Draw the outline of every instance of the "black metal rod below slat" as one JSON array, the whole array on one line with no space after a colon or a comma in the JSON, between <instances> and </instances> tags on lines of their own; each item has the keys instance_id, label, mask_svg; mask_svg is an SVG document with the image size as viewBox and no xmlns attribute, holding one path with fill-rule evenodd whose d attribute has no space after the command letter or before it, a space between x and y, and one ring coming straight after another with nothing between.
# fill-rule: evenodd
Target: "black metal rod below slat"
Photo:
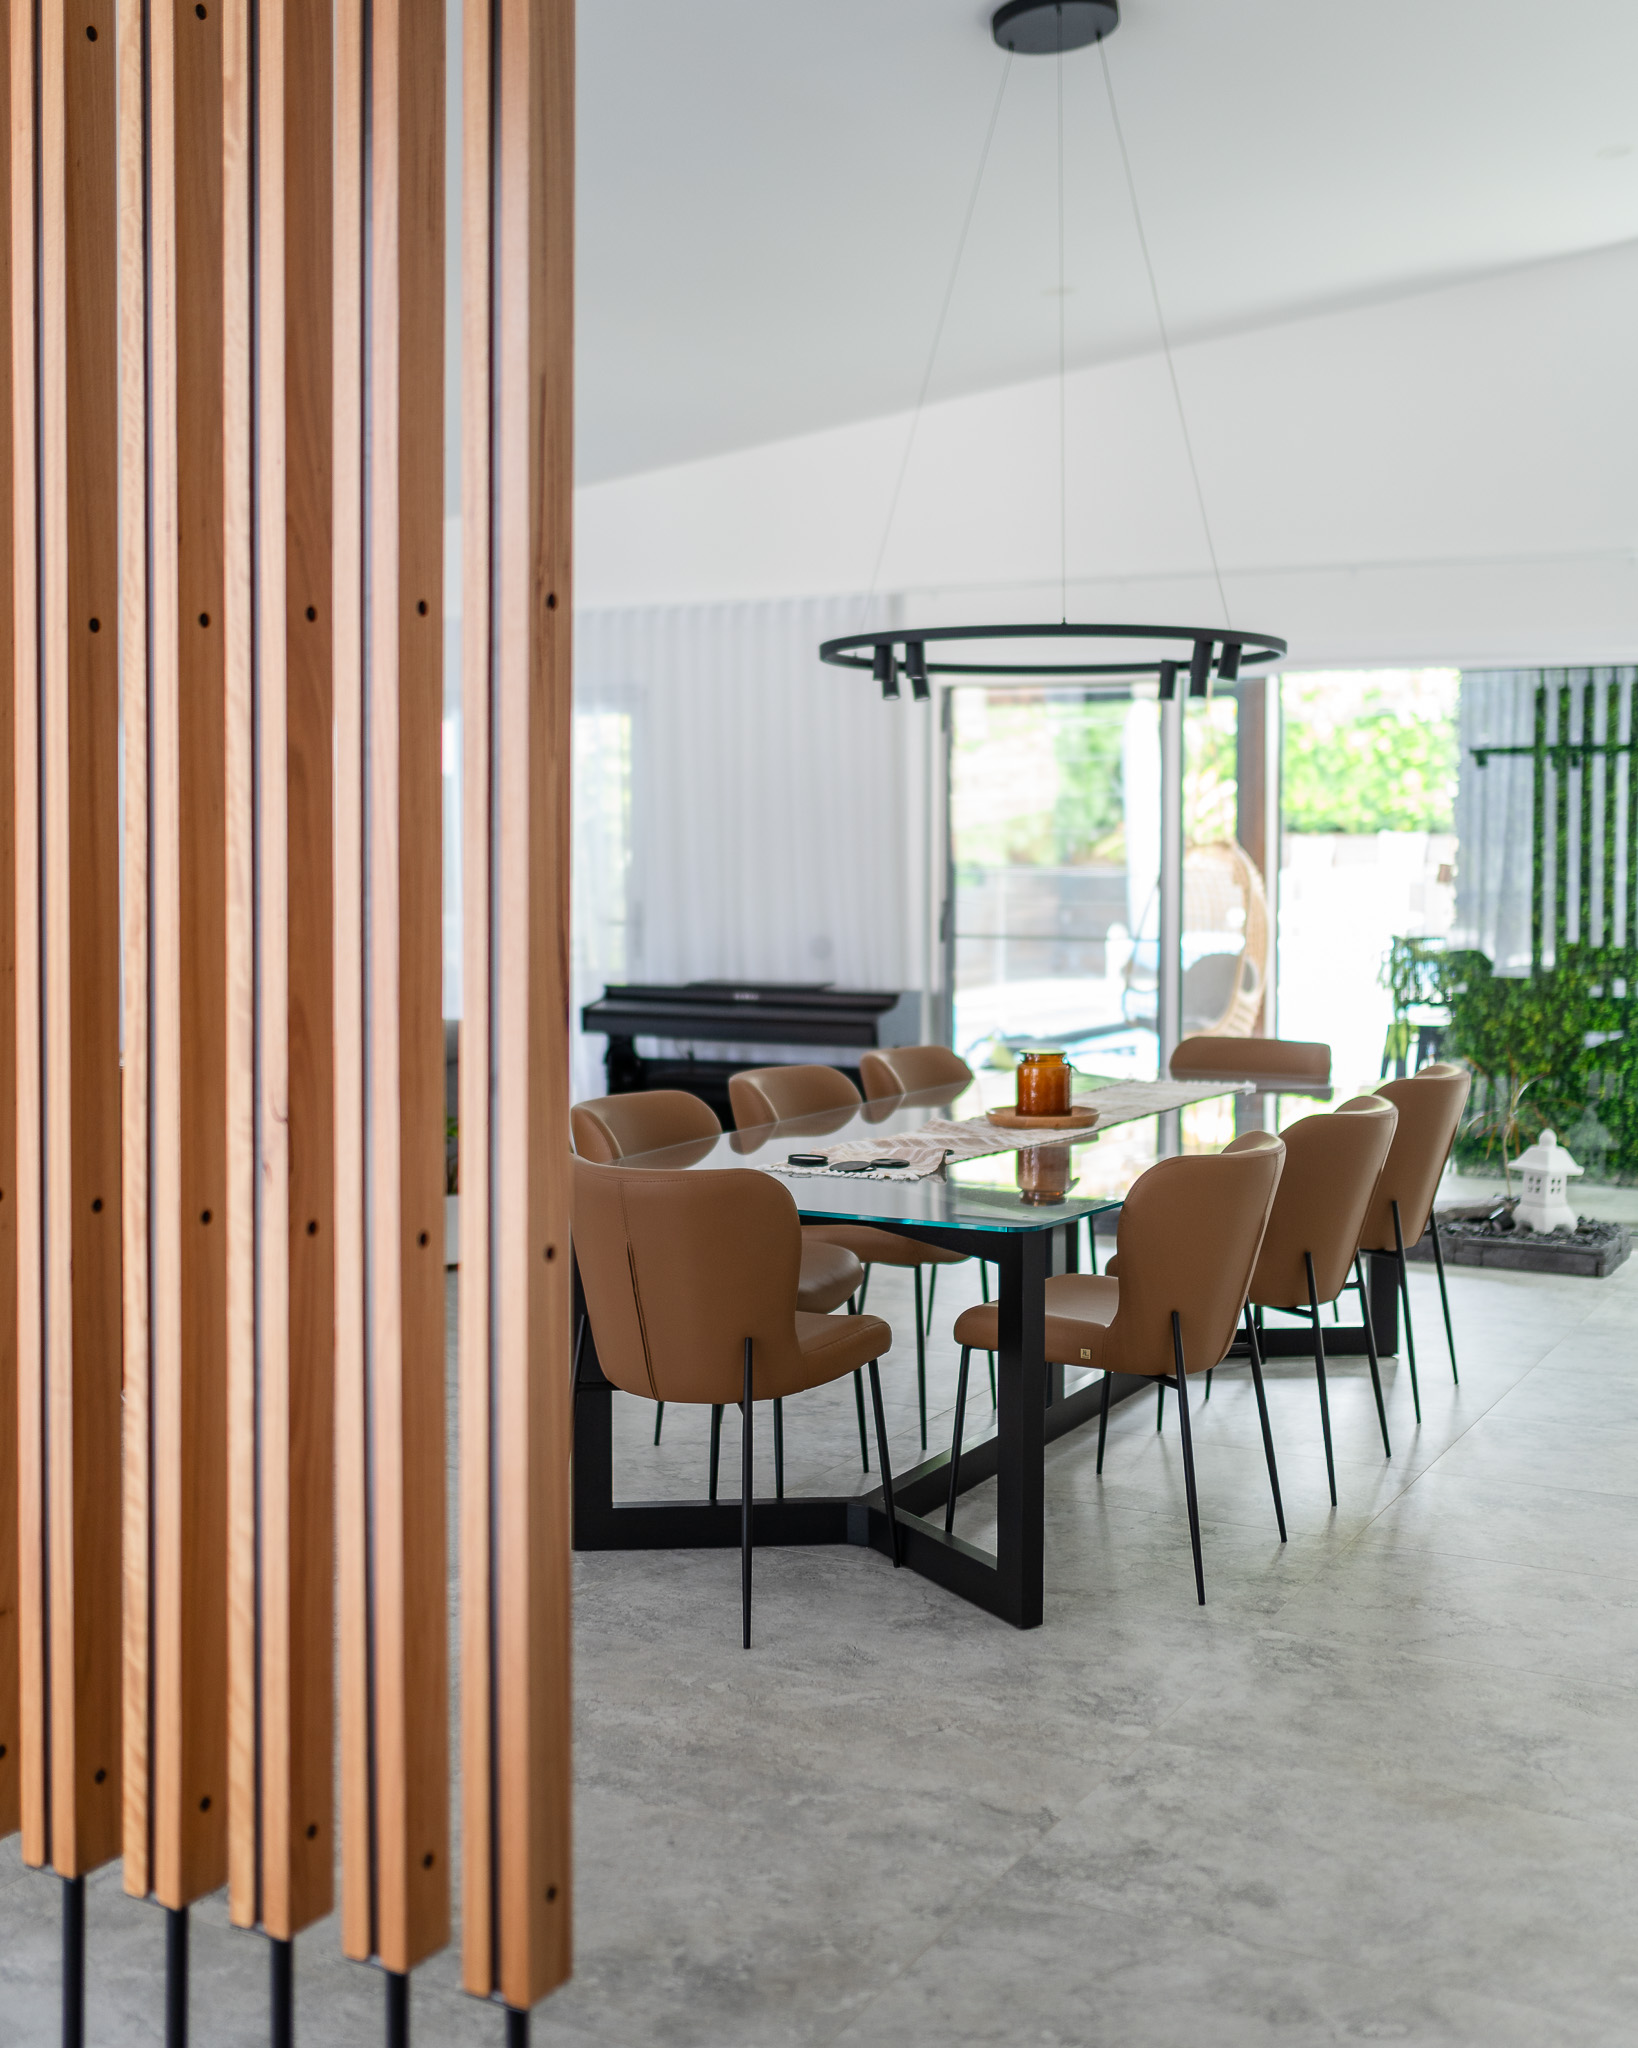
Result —
<instances>
[{"instance_id":1,"label":"black metal rod below slat","mask_svg":"<svg viewBox=\"0 0 1638 2048\"><path fill-rule=\"evenodd\" d=\"M293 1942L274 1938L270 1942L270 2037L272 2048L293 2048L294 2024Z\"/></svg>"},{"instance_id":2,"label":"black metal rod below slat","mask_svg":"<svg viewBox=\"0 0 1638 2048\"><path fill-rule=\"evenodd\" d=\"M189 1917L187 1908L166 1908L166 2048L187 2048L189 2016Z\"/></svg>"},{"instance_id":3,"label":"black metal rod below slat","mask_svg":"<svg viewBox=\"0 0 1638 2048\"><path fill-rule=\"evenodd\" d=\"M508 2007L506 2011L505 2030L505 2048L529 2048L531 2028L531 2017L529 2009Z\"/></svg>"},{"instance_id":4,"label":"black metal rod below slat","mask_svg":"<svg viewBox=\"0 0 1638 2048\"><path fill-rule=\"evenodd\" d=\"M83 1877L73 1877L62 1880L63 1990L62 1995L62 2048L84 2048L84 1992L85 1914Z\"/></svg>"},{"instance_id":5,"label":"black metal rod below slat","mask_svg":"<svg viewBox=\"0 0 1638 2048\"><path fill-rule=\"evenodd\" d=\"M407 1973L386 1971L385 1976L385 2030L386 2048L409 2048L410 2026L409 1978Z\"/></svg>"}]
</instances>

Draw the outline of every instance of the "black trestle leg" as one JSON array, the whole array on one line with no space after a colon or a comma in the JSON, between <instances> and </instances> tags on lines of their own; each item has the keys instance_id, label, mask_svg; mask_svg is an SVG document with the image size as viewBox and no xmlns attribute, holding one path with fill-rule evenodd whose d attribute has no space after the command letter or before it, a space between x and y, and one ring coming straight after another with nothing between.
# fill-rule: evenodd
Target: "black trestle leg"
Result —
<instances>
[{"instance_id":1,"label":"black trestle leg","mask_svg":"<svg viewBox=\"0 0 1638 2048\"><path fill-rule=\"evenodd\" d=\"M878 1446L878 1454L882 1477L884 1502L889 1523L891 1551L894 1567L899 1568L901 1560L899 1527L897 1523L878 1361L872 1360L869 1365L872 1399Z\"/></svg>"},{"instance_id":2,"label":"black trestle leg","mask_svg":"<svg viewBox=\"0 0 1638 2048\"><path fill-rule=\"evenodd\" d=\"M1098 1476L1102 1473L1107 1430L1109 1409L1111 1374L1105 1370L1103 1379L1100 1412L1096 1470Z\"/></svg>"},{"instance_id":3,"label":"black trestle leg","mask_svg":"<svg viewBox=\"0 0 1638 2048\"><path fill-rule=\"evenodd\" d=\"M961 1351L949 1473L945 1527L947 1534L953 1533L953 1523L958 1489L959 1469L970 1356L970 1348L964 1346Z\"/></svg>"},{"instance_id":4,"label":"black trestle leg","mask_svg":"<svg viewBox=\"0 0 1638 2048\"><path fill-rule=\"evenodd\" d=\"M1337 1501L1325 1366L1326 1362L1323 1336L1312 1257L1305 1251L1305 1265L1310 1302L1315 1364L1331 1505L1335 1509Z\"/></svg>"},{"instance_id":5,"label":"black trestle leg","mask_svg":"<svg viewBox=\"0 0 1638 2048\"><path fill-rule=\"evenodd\" d=\"M1392 1454L1380 1376L1379 1363L1368 1293L1365 1286L1361 1256L1355 1253L1355 1274L1361 1304L1362 1320L1385 1457L1391 1458Z\"/></svg>"},{"instance_id":6,"label":"black trestle leg","mask_svg":"<svg viewBox=\"0 0 1638 2048\"><path fill-rule=\"evenodd\" d=\"M1186 1372L1179 1313L1172 1311L1172 1326L1180 1427L1184 1462L1186 1493L1198 1604L1205 1605L1203 1565Z\"/></svg>"},{"instance_id":7,"label":"black trestle leg","mask_svg":"<svg viewBox=\"0 0 1638 2048\"><path fill-rule=\"evenodd\" d=\"M1288 1541L1261 1367L1262 1363L1257 1331L1248 1306L1245 1318L1253 1381L1257 1402L1266 1460L1281 1542Z\"/></svg>"},{"instance_id":8,"label":"black trestle leg","mask_svg":"<svg viewBox=\"0 0 1638 2048\"><path fill-rule=\"evenodd\" d=\"M166 1908L166 2048L187 2048L189 2009L189 1919L188 1908Z\"/></svg>"},{"instance_id":9,"label":"black trestle leg","mask_svg":"<svg viewBox=\"0 0 1638 2048\"><path fill-rule=\"evenodd\" d=\"M855 1393L862 1465L864 1472L869 1473L868 1444L862 1372L856 1369L852 1375Z\"/></svg>"},{"instance_id":10,"label":"black trestle leg","mask_svg":"<svg viewBox=\"0 0 1638 2048\"><path fill-rule=\"evenodd\" d=\"M782 1399L776 1398L773 1405L774 1450L775 1458L776 1498L784 1499L784 1453Z\"/></svg>"},{"instance_id":11,"label":"black trestle leg","mask_svg":"<svg viewBox=\"0 0 1638 2048\"><path fill-rule=\"evenodd\" d=\"M506 2011L505 2032L505 2048L529 2048L531 2029L531 2015L527 2008L508 2007Z\"/></svg>"},{"instance_id":12,"label":"black trestle leg","mask_svg":"<svg viewBox=\"0 0 1638 2048\"><path fill-rule=\"evenodd\" d=\"M385 1983L385 2028L386 2048L409 2048L410 2024L409 1977L407 1973L388 1971L384 1973Z\"/></svg>"},{"instance_id":13,"label":"black trestle leg","mask_svg":"<svg viewBox=\"0 0 1638 2048\"><path fill-rule=\"evenodd\" d=\"M927 1417L925 1355L925 1336L923 1303L922 1268L918 1265L914 1269L914 1295L916 1330L917 1374L921 1450L925 1453L927 1446Z\"/></svg>"},{"instance_id":14,"label":"black trestle leg","mask_svg":"<svg viewBox=\"0 0 1638 2048\"><path fill-rule=\"evenodd\" d=\"M84 2048L84 1983L85 1927L84 1877L62 1879L62 2048Z\"/></svg>"},{"instance_id":15,"label":"black trestle leg","mask_svg":"<svg viewBox=\"0 0 1638 2048\"><path fill-rule=\"evenodd\" d=\"M710 1503L715 1504L718 1499L721 1427L723 1404L713 1404L711 1422L708 1498Z\"/></svg>"},{"instance_id":16,"label":"black trestle leg","mask_svg":"<svg viewBox=\"0 0 1638 2048\"><path fill-rule=\"evenodd\" d=\"M293 1941L274 1938L269 1943L270 1969L270 2032L271 2048L294 2048Z\"/></svg>"},{"instance_id":17,"label":"black trestle leg","mask_svg":"<svg viewBox=\"0 0 1638 2048\"><path fill-rule=\"evenodd\" d=\"M1396 1198L1390 1203L1394 1226L1397 1266L1404 1323L1405 1348L1412 1386L1414 1411L1417 1424L1421 1423L1419 1391L1410 1298L1408 1284L1408 1267L1398 1202Z\"/></svg>"},{"instance_id":18,"label":"black trestle leg","mask_svg":"<svg viewBox=\"0 0 1638 2048\"><path fill-rule=\"evenodd\" d=\"M1438 1224L1436 1218L1429 1217L1435 1262L1452 1371L1453 1384L1459 1384L1459 1380L1445 1268Z\"/></svg>"},{"instance_id":19,"label":"black trestle leg","mask_svg":"<svg viewBox=\"0 0 1638 2048\"><path fill-rule=\"evenodd\" d=\"M664 1401L657 1401L656 1406L656 1414L653 1441L654 1446L658 1446L661 1440L661 1435L665 1405Z\"/></svg>"},{"instance_id":20,"label":"black trestle leg","mask_svg":"<svg viewBox=\"0 0 1638 2048\"><path fill-rule=\"evenodd\" d=\"M753 1394L752 1339L746 1338L744 1346L744 1374L742 1452L742 1647L748 1650L751 1645L753 1478L753 1431L752 1426Z\"/></svg>"}]
</instances>

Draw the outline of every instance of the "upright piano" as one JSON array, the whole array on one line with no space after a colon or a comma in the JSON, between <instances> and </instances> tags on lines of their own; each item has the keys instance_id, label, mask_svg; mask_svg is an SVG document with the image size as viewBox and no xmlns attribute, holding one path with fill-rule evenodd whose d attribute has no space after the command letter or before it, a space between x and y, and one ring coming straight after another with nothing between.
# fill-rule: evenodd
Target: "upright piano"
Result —
<instances>
[{"instance_id":1,"label":"upright piano","mask_svg":"<svg viewBox=\"0 0 1638 2048\"><path fill-rule=\"evenodd\" d=\"M808 1058L839 1066L858 1086L858 1069L834 1058L837 1049L855 1051L917 1042L920 1036L920 994L839 989L828 983L776 983L711 980L675 984L612 984L580 1013L583 1030L607 1034L606 1067L610 1094L657 1088L683 1089L704 1099L729 1126L728 1076L754 1064L778 1064ZM685 1056L647 1057L636 1051L638 1037L723 1048L750 1044L778 1050L759 1059Z\"/></svg>"}]
</instances>

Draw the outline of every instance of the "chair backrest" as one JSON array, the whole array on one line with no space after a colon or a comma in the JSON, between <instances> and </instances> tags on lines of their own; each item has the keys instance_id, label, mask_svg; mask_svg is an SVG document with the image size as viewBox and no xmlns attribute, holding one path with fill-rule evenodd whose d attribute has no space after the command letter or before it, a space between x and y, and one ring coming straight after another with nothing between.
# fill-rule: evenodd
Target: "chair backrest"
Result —
<instances>
[{"instance_id":1,"label":"chair backrest","mask_svg":"<svg viewBox=\"0 0 1638 2048\"><path fill-rule=\"evenodd\" d=\"M1146 1374L1170 1373L1174 1368L1171 1313L1179 1313L1187 1371L1204 1371L1220 1364L1235 1337L1286 1152L1279 1138L1255 1131L1238 1138L1220 1154L1175 1157L1159 1161L1136 1179L1121 1208L1117 1240L1119 1303L1102 1363L1114 1370Z\"/></svg>"},{"instance_id":2,"label":"chair backrest","mask_svg":"<svg viewBox=\"0 0 1638 2048\"><path fill-rule=\"evenodd\" d=\"M696 1096L680 1090L651 1090L596 1098L574 1105L569 1112L574 1149L579 1156L597 1163L612 1163L630 1155L651 1152L695 1139L720 1137L722 1128L713 1110Z\"/></svg>"},{"instance_id":3,"label":"chair backrest","mask_svg":"<svg viewBox=\"0 0 1638 2048\"><path fill-rule=\"evenodd\" d=\"M779 1065L740 1071L729 1078L730 1103L736 1127L740 1130L799 1118L829 1109L860 1105L862 1098L852 1082L836 1068L822 1065Z\"/></svg>"},{"instance_id":4,"label":"chair backrest","mask_svg":"<svg viewBox=\"0 0 1638 2048\"><path fill-rule=\"evenodd\" d=\"M1170 1059L1169 1070L1173 1079L1287 1079L1307 1085L1328 1086L1331 1075L1331 1049L1329 1044L1256 1037L1203 1034L1182 1039Z\"/></svg>"},{"instance_id":5,"label":"chair backrest","mask_svg":"<svg viewBox=\"0 0 1638 2048\"><path fill-rule=\"evenodd\" d=\"M743 1344L752 1339L757 1384L800 1368L795 1319L801 1255L800 1227L793 1197L777 1179L750 1168L688 1173L605 1165L573 1160L573 1242L600 1365L608 1379L623 1390L653 1399L702 1403L738 1402L743 1392Z\"/></svg>"},{"instance_id":6,"label":"chair backrest","mask_svg":"<svg viewBox=\"0 0 1638 2048\"><path fill-rule=\"evenodd\" d=\"M1395 1105L1381 1097L1367 1094L1344 1103L1333 1113L1306 1117L1283 1130L1286 1158L1263 1243L1250 1285L1249 1298L1255 1305L1283 1307L1308 1304L1307 1258L1313 1261L1316 1297L1321 1304L1336 1299L1347 1279L1399 1118Z\"/></svg>"},{"instance_id":7,"label":"chair backrest","mask_svg":"<svg viewBox=\"0 0 1638 2048\"><path fill-rule=\"evenodd\" d=\"M968 1063L952 1050L937 1044L866 1051L860 1059L860 1072L867 1101L950 1086L966 1087L972 1083L973 1073Z\"/></svg>"},{"instance_id":8,"label":"chair backrest","mask_svg":"<svg viewBox=\"0 0 1638 2048\"><path fill-rule=\"evenodd\" d=\"M1405 1248L1419 1241L1428 1225L1437 1188L1457 1132L1472 1080L1467 1070L1450 1063L1434 1063L1408 1079L1381 1081L1376 1092L1396 1104L1399 1120L1374 1198L1364 1223L1361 1242L1364 1249L1391 1250L1395 1247L1392 1204L1397 1199Z\"/></svg>"}]
</instances>

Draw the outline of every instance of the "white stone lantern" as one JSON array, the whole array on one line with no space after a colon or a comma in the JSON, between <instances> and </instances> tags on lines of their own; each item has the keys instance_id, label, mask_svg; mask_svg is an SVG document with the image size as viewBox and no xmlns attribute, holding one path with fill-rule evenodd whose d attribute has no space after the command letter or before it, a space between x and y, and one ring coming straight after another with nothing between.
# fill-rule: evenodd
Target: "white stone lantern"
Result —
<instances>
[{"instance_id":1,"label":"white stone lantern","mask_svg":"<svg viewBox=\"0 0 1638 2048\"><path fill-rule=\"evenodd\" d=\"M1559 1144L1553 1131L1545 1130L1539 1140L1518 1157L1513 1166L1523 1177L1524 1192L1514 1216L1517 1223L1544 1234L1560 1228L1573 1231L1577 1221L1566 1199L1566 1178L1581 1175L1584 1170Z\"/></svg>"}]
</instances>

